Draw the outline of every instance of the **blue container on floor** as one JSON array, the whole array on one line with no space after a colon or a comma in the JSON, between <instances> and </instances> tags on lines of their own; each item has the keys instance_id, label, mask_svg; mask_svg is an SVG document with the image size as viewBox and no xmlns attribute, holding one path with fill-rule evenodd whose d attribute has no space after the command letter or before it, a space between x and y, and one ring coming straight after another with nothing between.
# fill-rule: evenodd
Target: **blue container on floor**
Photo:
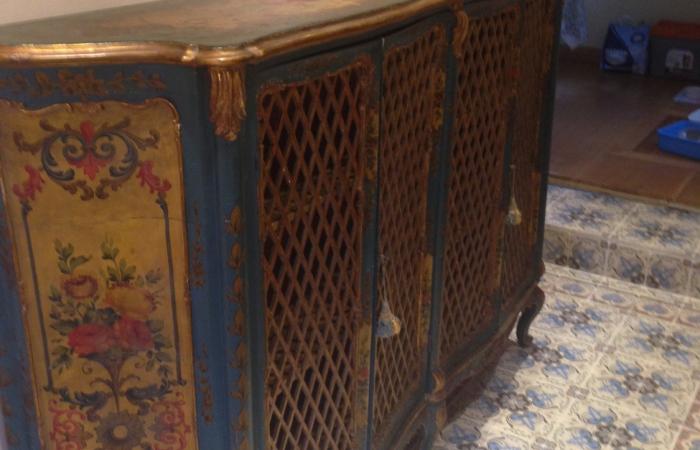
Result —
<instances>
[{"instance_id":1,"label":"blue container on floor","mask_svg":"<svg viewBox=\"0 0 700 450\"><path fill-rule=\"evenodd\" d=\"M700 122L695 122L688 120L683 120L658 129L657 132L659 148L663 151L680 155L700 160Z\"/></svg>"}]
</instances>

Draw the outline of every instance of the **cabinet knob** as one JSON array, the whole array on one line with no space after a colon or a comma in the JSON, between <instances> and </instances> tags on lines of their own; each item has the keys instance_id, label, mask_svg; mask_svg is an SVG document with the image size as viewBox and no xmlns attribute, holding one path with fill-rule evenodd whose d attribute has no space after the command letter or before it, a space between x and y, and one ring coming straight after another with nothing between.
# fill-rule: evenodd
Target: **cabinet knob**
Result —
<instances>
[{"instance_id":1,"label":"cabinet knob","mask_svg":"<svg viewBox=\"0 0 700 450\"><path fill-rule=\"evenodd\" d=\"M515 174L516 166L513 164L510 165L511 171L511 179L510 200L507 214L506 219L506 223L511 226L516 226L522 224L522 214L520 210L516 200L515 185Z\"/></svg>"}]
</instances>

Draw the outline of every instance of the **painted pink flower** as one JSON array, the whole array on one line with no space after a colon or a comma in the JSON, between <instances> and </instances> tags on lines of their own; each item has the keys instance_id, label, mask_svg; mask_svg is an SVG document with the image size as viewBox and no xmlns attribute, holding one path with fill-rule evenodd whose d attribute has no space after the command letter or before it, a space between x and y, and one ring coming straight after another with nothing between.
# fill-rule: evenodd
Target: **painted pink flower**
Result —
<instances>
[{"instance_id":1,"label":"painted pink flower","mask_svg":"<svg viewBox=\"0 0 700 450\"><path fill-rule=\"evenodd\" d=\"M105 325L92 323L79 325L68 334L68 345L80 356L88 356L94 354L105 352L116 345L116 339L113 329Z\"/></svg>"},{"instance_id":2,"label":"painted pink flower","mask_svg":"<svg viewBox=\"0 0 700 450\"><path fill-rule=\"evenodd\" d=\"M90 298L96 294L98 287L98 283L96 279L89 275L77 275L66 278L63 282L62 286L67 295L75 299L80 300Z\"/></svg>"},{"instance_id":3,"label":"painted pink flower","mask_svg":"<svg viewBox=\"0 0 700 450\"><path fill-rule=\"evenodd\" d=\"M145 350L153 348L154 343L150 329L143 321L135 320L124 317L117 321L113 326L116 337L121 347L128 350Z\"/></svg>"},{"instance_id":4,"label":"painted pink flower","mask_svg":"<svg viewBox=\"0 0 700 450\"><path fill-rule=\"evenodd\" d=\"M27 164L24 168L28 175L27 180L20 185L16 184L12 187L13 192L21 201L34 200L37 192L41 192L44 181L38 169L28 165Z\"/></svg>"}]
</instances>

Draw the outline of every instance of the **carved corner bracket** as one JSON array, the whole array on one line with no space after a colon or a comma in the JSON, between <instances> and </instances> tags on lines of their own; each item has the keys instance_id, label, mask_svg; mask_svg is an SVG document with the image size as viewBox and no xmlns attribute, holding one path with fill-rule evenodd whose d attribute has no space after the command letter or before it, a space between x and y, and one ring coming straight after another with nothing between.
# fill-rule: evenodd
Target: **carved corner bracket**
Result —
<instances>
[{"instance_id":1,"label":"carved corner bracket","mask_svg":"<svg viewBox=\"0 0 700 450\"><path fill-rule=\"evenodd\" d=\"M215 134L229 141L235 141L241 129L242 123L246 116L245 101L245 84L243 68L210 67L209 71L211 83L210 100L210 120L214 124Z\"/></svg>"}]
</instances>

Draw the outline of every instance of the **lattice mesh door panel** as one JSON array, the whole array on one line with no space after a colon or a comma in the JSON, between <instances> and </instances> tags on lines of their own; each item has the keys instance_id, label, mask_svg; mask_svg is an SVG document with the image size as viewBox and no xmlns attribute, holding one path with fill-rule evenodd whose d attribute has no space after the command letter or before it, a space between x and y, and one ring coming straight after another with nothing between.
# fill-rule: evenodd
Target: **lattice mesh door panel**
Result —
<instances>
[{"instance_id":1,"label":"lattice mesh door panel","mask_svg":"<svg viewBox=\"0 0 700 450\"><path fill-rule=\"evenodd\" d=\"M380 143L380 164L379 241L382 269L379 285L379 299L387 298L394 312L402 320L402 331L395 337L379 340L377 345L374 420L374 426L380 435L383 423L390 413L417 387L426 358L427 327L424 326L423 307L430 293L423 276L426 262L426 215L430 159L435 145L441 117L439 112L444 94L444 58L446 39L444 26L435 26L410 44L393 48L387 51L383 63L382 136Z\"/></svg>"},{"instance_id":2,"label":"lattice mesh door panel","mask_svg":"<svg viewBox=\"0 0 700 450\"><path fill-rule=\"evenodd\" d=\"M455 120L453 132L448 185L443 278L443 302L440 333L440 356L443 361L447 358L471 337L487 326L494 313L492 299L497 279L497 242L503 214L500 207L505 139L507 126L506 101L510 90L507 86L506 78L514 51L514 34L517 29L517 8L510 7L493 15L470 18L463 54L458 55L457 91L455 95Z\"/></svg>"},{"instance_id":3,"label":"lattice mesh door panel","mask_svg":"<svg viewBox=\"0 0 700 450\"><path fill-rule=\"evenodd\" d=\"M513 190L523 216L522 224L504 229L504 256L501 285L505 299L513 299L515 289L524 281L535 262L533 258L537 239L540 193L540 174L537 166L540 156L540 141L539 137L544 96L551 52L554 14L552 0L526 0L523 11L524 35L521 41L519 79L516 94L516 109L512 149L512 164L515 164L515 179Z\"/></svg>"},{"instance_id":4,"label":"lattice mesh door panel","mask_svg":"<svg viewBox=\"0 0 700 450\"><path fill-rule=\"evenodd\" d=\"M362 58L356 63L336 72L297 83L273 85L263 88L258 98L259 144L261 170L258 192L265 308L266 348L265 393L269 448L289 450L308 449L353 449L353 413L356 391L354 376L356 366L355 349L361 306L360 284L362 259L364 151L371 62Z\"/></svg>"}]
</instances>

